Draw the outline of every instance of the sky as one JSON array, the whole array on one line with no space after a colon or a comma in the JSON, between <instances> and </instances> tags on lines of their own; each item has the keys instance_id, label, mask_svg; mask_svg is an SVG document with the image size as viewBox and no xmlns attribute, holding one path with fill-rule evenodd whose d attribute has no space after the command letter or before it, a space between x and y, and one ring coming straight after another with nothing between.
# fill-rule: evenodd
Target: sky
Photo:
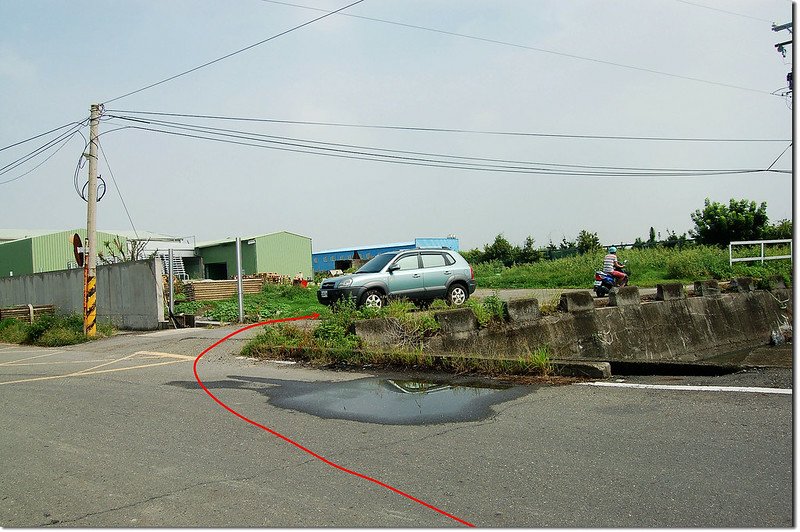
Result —
<instances>
[{"instance_id":1,"label":"sky","mask_svg":"<svg viewBox=\"0 0 800 532\"><path fill-rule=\"evenodd\" d=\"M520 245L530 235L540 247L589 230L607 245L648 238L650 226L665 239L670 230L679 235L694 228L690 216L707 199L726 203L732 198L767 202L770 221L793 218L792 147L792 103L782 96L791 66L791 46L785 59L773 46L792 37L787 31L773 32L772 25L791 21L793 3L780 0L368 0L279 36L356 0L168 0L2 0L0 12L0 229L68 230L86 226L86 204L76 190L84 189L89 171L84 159L90 104L102 103L99 169L106 191L98 205L98 230L149 231L203 241L289 230L312 238L314 250L412 240L416 237L458 236L463 250L483 246L499 234Z\"/></svg>"}]
</instances>

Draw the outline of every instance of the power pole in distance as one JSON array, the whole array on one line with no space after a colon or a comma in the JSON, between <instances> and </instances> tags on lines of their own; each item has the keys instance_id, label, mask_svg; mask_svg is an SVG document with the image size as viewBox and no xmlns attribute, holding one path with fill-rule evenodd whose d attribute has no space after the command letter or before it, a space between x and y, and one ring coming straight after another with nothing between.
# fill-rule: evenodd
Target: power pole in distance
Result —
<instances>
[{"instance_id":1,"label":"power pole in distance","mask_svg":"<svg viewBox=\"0 0 800 532\"><path fill-rule=\"evenodd\" d=\"M777 31L787 30L791 35L793 32L793 22L778 25L773 24L772 31L779 32ZM774 45L779 53L781 53L784 58L786 57L786 46L792 45L792 39L788 40ZM791 70L787 75L786 79L788 87L788 95L791 95L793 91L793 73Z\"/></svg>"},{"instance_id":2,"label":"power pole in distance","mask_svg":"<svg viewBox=\"0 0 800 532\"><path fill-rule=\"evenodd\" d=\"M96 274L97 252L96 231L97 191L98 180L97 175L99 118L102 112L102 104L91 104L90 109L90 122L89 153L85 154L88 160L87 219L87 240L88 252L87 257L86 296L86 309L84 317L84 331L87 336L92 337L96 336Z\"/></svg>"}]
</instances>

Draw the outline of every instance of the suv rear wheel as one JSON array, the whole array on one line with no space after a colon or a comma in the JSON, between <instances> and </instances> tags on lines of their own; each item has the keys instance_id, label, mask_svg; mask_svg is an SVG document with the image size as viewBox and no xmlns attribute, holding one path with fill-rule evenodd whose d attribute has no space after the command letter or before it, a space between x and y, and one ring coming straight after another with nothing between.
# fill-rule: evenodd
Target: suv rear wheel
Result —
<instances>
[{"instance_id":1,"label":"suv rear wheel","mask_svg":"<svg viewBox=\"0 0 800 532\"><path fill-rule=\"evenodd\" d=\"M361 304L363 307L374 308L381 308L384 304L385 299L383 294L379 290L375 289L371 289L366 292L362 298Z\"/></svg>"},{"instance_id":2,"label":"suv rear wheel","mask_svg":"<svg viewBox=\"0 0 800 532\"><path fill-rule=\"evenodd\" d=\"M448 288L446 300L448 304L452 306L459 306L464 304L468 298L468 293L466 288L462 284L458 283L454 283Z\"/></svg>"}]
</instances>

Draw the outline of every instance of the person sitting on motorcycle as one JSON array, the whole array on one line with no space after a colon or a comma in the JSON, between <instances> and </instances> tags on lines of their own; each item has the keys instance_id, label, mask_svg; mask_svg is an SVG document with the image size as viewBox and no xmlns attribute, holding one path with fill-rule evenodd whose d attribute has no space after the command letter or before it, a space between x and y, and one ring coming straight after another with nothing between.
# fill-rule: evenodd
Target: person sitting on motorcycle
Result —
<instances>
[{"instance_id":1,"label":"person sitting on motorcycle","mask_svg":"<svg viewBox=\"0 0 800 532\"><path fill-rule=\"evenodd\" d=\"M612 275L615 279L616 284L619 286L625 286L627 283L627 275L623 270L625 265L619 262L616 253L616 247L612 246L608 248L609 253L604 257L603 268L603 272Z\"/></svg>"}]
</instances>

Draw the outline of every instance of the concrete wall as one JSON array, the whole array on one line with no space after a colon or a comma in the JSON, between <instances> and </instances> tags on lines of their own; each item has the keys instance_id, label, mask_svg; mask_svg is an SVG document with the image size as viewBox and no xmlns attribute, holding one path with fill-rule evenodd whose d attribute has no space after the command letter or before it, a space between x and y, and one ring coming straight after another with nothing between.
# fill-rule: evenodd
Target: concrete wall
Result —
<instances>
[{"instance_id":1,"label":"concrete wall","mask_svg":"<svg viewBox=\"0 0 800 532\"><path fill-rule=\"evenodd\" d=\"M99 322L110 322L120 329L155 330L164 319L164 309L162 275L162 267L159 258L139 261L97 266L97 314ZM0 278L0 308L29 304L54 304L58 313L83 314L83 269L73 269L20 276Z\"/></svg>"},{"instance_id":2,"label":"concrete wall","mask_svg":"<svg viewBox=\"0 0 800 532\"><path fill-rule=\"evenodd\" d=\"M565 293L561 307L565 310L551 315L540 315L536 299L512 301L515 310L506 322L485 328L479 328L470 308L435 313L441 332L430 339L424 349L431 354L492 355L499 358L526 354L546 345L553 359L568 360L645 361L697 362L714 355L769 344L772 332L787 322L786 307L791 305L791 290L757 291L687 298L684 294L673 292L665 285L663 292L665 300L642 302L635 287L631 287L614 300L617 305L596 309L589 292ZM389 347L374 326L369 334L364 335L364 343Z\"/></svg>"}]
</instances>

